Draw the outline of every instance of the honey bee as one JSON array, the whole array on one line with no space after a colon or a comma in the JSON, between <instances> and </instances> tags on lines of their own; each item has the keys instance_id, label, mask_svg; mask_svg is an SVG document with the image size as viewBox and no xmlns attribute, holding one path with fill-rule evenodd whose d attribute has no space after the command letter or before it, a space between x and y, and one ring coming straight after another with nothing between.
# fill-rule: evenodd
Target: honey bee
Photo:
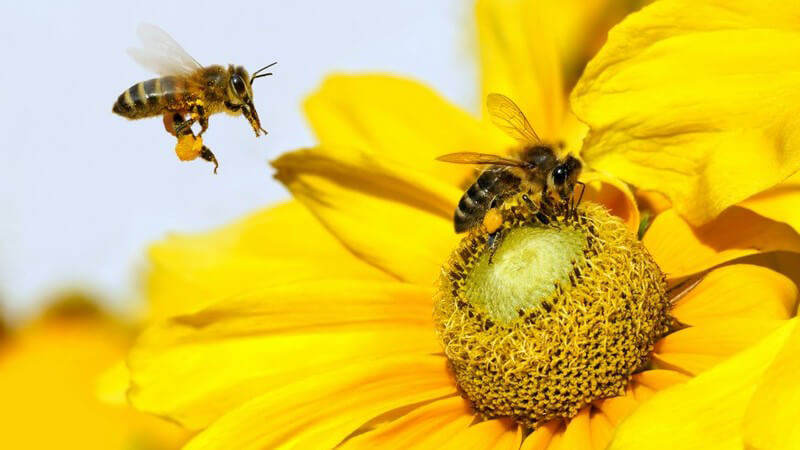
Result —
<instances>
[{"instance_id":1,"label":"honey bee","mask_svg":"<svg viewBox=\"0 0 800 450\"><path fill-rule=\"evenodd\" d=\"M470 152L461 152L439 156L437 160L454 163L488 165L461 197L454 214L454 225L456 233L462 233L483 225L488 233L491 247L496 238L496 232L503 223L498 208L510 197L523 192L525 201L533 203L529 196L542 193L542 201L553 199L570 202L576 184L584 184L577 180L582 168L581 162L573 156L559 157L554 147L543 142L536 133L519 107L510 98L493 92L487 96L487 107L493 123L524 145L513 158Z\"/></svg>"},{"instance_id":2,"label":"honey bee","mask_svg":"<svg viewBox=\"0 0 800 450\"><path fill-rule=\"evenodd\" d=\"M162 29L152 25L139 25L138 32L144 48L128 50L129 55L143 66L162 76L135 84L121 94L113 105L112 112L130 119L138 119L162 115L166 131L178 138L179 143L176 147L180 160L191 160L198 156L215 164L214 173L218 166L216 157L202 142L202 136L208 128L209 115L221 112L245 116L257 136L268 133L262 127L253 102L252 84L255 79L271 75L263 72L277 63L272 63L256 71L250 76L243 67L230 65L226 68L220 65L202 66ZM194 135L190 127L196 122L200 124L201 129L196 138L198 145L189 145L188 148L197 148L192 152L180 151L183 136Z\"/></svg>"}]
</instances>

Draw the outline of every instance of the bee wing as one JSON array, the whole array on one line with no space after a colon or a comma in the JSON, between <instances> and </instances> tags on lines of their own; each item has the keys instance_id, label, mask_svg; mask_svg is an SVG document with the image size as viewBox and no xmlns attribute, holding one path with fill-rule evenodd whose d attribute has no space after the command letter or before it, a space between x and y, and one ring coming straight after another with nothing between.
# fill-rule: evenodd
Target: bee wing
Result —
<instances>
[{"instance_id":1,"label":"bee wing","mask_svg":"<svg viewBox=\"0 0 800 450\"><path fill-rule=\"evenodd\" d=\"M203 67L192 57L164 30L154 25L146 24L140 24L137 29L144 48L128 49L128 54L136 61L145 68L163 76L172 75L187 75Z\"/></svg>"},{"instance_id":2,"label":"bee wing","mask_svg":"<svg viewBox=\"0 0 800 450\"><path fill-rule=\"evenodd\" d=\"M463 164L488 164L520 167L526 164L522 161L490 154L477 153L473 152L460 152L443 155L435 158L440 161Z\"/></svg>"},{"instance_id":3,"label":"bee wing","mask_svg":"<svg viewBox=\"0 0 800 450\"><path fill-rule=\"evenodd\" d=\"M486 102L488 111L494 124L503 130L511 137L525 145L540 144L541 140L523 113L515 103L509 98L501 94L495 93L490 93L487 97Z\"/></svg>"}]
</instances>

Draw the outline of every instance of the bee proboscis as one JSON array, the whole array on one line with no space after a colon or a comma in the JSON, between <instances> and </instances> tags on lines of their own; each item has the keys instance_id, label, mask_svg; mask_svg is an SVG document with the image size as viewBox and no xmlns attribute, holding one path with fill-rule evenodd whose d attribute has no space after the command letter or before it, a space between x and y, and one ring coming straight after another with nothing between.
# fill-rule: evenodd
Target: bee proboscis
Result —
<instances>
[{"instance_id":1,"label":"bee proboscis","mask_svg":"<svg viewBox=\"0 0 800 450\"><path fill-rule=\"evenodd\" d=\"M182 142L181 137L191 134L194 138L191 126L198 122L201 128L196 137L199 145L189 145L190 148L198 147L192 154L180 153L181 160L194 159L198 156L215 164L215 174L217 166L216 156L202 143L202 136L208 128L209 115L221 112L246 116L256 135L268 134L262 127L253 102L252 84L255 79L271 75L267 70L276 63L269 64L250 75L242 66L229 65L225 67L221 65L203 66L192 57L166 32L154 25L139 25L138 32L144 48L128 50L129 55L146 68L162 76L161 77L139 82L123 92L113 105L113 112L129 119L163 116L164 124L167 131L178 138L177 152Z\"/></svg>"},{"instance_id":2,"label":"bee proboscis","mask_svg":"<svg viewBox=\"0 0 800 450\"><path fill-rule=\"evenodd\" d=\"M495 232L503 222L498 219L498 208L511 196L522 193L526 199L536 194L541 194L543 201L550 197L569 202L576 186L582 167L581 161L571 155L559 157L554 146L543 142L536 133L519 107L510 98L493 92L487 96L487 108L494 124L522 144L522 148L517 151L515 157L505 157L489 154L470 152L453 153L441 156L436 159L447 162L466 164L491 165L484 169L462 196L454 213L454 225L456 233L466 232L482 225L490 235L490 244L494 243L496 237Z\"/></svg>"}]
</instances>

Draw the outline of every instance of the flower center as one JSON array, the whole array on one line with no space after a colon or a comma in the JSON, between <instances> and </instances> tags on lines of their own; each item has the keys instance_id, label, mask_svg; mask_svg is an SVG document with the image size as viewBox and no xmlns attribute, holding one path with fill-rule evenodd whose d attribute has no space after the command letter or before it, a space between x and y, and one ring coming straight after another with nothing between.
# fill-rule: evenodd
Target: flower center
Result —
<instances>
[{"instance_id":1,"label":"flower center","mask_svg":"<svg viewBox=\"0 0 800 450\"><path fill-rule=\"evenodd\" d=\"M504 221L493 253L485 234L474 233L464 238L444 268L434 312L437 331L462 393L470 400L476 411L489 418L510 417L523 425L535 427L538 423L559 417L570 418L593 400L622 394L633 373L644 366L656 340L667 332L670 321L663 274L644 247L619 219L612 216L601 206L586 202L569 218L551 211L535 210L523 202L511 203L503 211Z\"/></svg>"},{"instance_id":2,"label":"flower center","mask_svg":"<svg viewBox=\"0 0 800 450\"><path fill-rule=\"evenodd\" d=\"M474 265L472 270L467 276L465 287L465 297L470 299L471 303L486 310L488 318L500 322L507 323L520 316L519 312L528 310L538 305L551 296L559 282L568 282L574 261L581 257L585 236L579 231L570 229L563 232L557 232L547 227L521 227L508 230L502 239L502 246L497 249L490 264L489 252L484 252Z\"/></svg>"}]
</instances>

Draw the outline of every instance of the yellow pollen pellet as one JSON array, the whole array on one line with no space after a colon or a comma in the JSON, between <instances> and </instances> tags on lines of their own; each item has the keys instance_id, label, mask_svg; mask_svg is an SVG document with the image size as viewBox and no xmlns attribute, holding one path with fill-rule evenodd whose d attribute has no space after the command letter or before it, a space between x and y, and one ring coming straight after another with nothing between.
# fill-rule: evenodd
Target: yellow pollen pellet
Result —
<instances>
[{"instance_id":1,"label":"yellow pollen pellet","mask_svg":"<svg viewBox=\"0 0 800 450\"><path fill-rule=\"evenodd\" d=\"M203 146L203 142L201 137L196 137L190 133L179 137L175 149L176 154L181 161L188 161L196 159L199 155Z\"/></svg>"}]
</instances>

